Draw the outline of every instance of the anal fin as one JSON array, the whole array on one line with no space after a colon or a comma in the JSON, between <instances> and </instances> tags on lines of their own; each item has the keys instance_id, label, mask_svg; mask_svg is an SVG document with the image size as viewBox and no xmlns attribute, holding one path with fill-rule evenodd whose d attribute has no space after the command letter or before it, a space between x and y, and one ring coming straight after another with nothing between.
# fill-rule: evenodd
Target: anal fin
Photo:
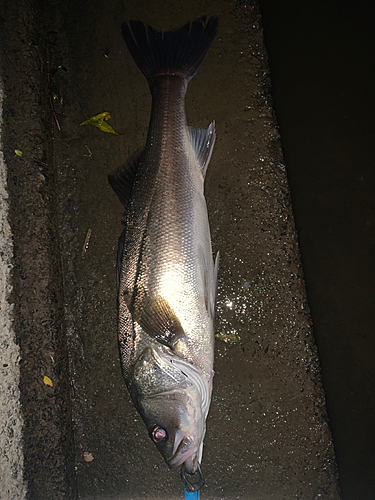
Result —
<instances>
[{"instance_id":1,"label":"anal fin","mask_svg":"<svg viewBox=\"0 0 375 500\"><path fill-rule=\"evenodd\" d=\"M131 195L135 176L143 153L143 148L140 148L133 153L127 160L127 161L108 176L108 181L121 202L126 209Z\"/></svg>"}]
</instances>

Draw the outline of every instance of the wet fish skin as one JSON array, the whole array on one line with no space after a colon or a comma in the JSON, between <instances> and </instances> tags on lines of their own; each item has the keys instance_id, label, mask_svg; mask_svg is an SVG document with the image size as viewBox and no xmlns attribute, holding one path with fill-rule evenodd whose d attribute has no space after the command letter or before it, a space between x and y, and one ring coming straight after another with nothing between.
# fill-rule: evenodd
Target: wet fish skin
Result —
<instances>
[{"instance_id":1,"label":"wet fish skin","mask_svg":"<svg viewBox=\"0 0 375 500\"><path fill-rule=\"evenodd\" d=\"M109 181L125 208L124 230L119 240L118 261L118 307L119 311L118 336L123 375L133 401L144 421L152 439L169 466L173 468L183 464L188 474L193 474L201 463L206 422L212 391L214 340L213 326L216 295L218 259L213 262L207 211L204 195L204 178L215 140L214 123L206 129L194 129L186 125L185 94L189 80L193 77L209 48L217 30L217 18L201 18L173 32L161 33L135 20L123 26L123 35L135 61L148 80L152 96L152 110L145 148L133 154L125 164L109 176Z\"/></svg>"}]
</instances>

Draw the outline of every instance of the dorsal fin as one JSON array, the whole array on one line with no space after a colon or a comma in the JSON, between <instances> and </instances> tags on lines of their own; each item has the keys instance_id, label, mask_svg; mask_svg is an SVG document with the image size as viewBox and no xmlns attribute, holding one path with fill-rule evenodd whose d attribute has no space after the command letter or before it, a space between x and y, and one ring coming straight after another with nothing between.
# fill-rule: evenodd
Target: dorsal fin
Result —
<instances>
[{"instance_id":1,"label":"dorsal fin","mask_svg":"<svg viewBox=\"0 0 375 500\"><path fill-rule=\"evenodd\" d=\"M199 162L201 166L201 170L204 177L205 177L208 165L211 158L212 153L216 137L215 130L215 122L213 121L207 129L203 129L191 127L188 127L188 130L191 142L196 153Z\"/></svg>"},{"instance_id":2,"label":"dorsal fin","mask_svg":"<svg viewBox=\"0 0 375 500\"><path fill-rule=\"evenodd\" d=\"M205 304L206 309L209 316L214 320L215 314L215 310L217 295L218 279L219 251L217 254L215 259L213 277L213 281L210 283L207 263L204 252L202 247L199 247L198 251L199 261L199 269L201 270L203 279L203 288L204 294L203 296Z\"/></svg>"},{"instance_id":3,"label":"dorsal fin","mask_svg":"<svg viewBox=\"0 0 375 500\"><path fill-rule=\"evenodd\" d=\"M219 259L219 250L216 255L214 267L214 281L213 300L213 306L212 317L216 316L215 315L215 310L217 298L218 288L218 279Z\"/></svg>"}]
</instances>

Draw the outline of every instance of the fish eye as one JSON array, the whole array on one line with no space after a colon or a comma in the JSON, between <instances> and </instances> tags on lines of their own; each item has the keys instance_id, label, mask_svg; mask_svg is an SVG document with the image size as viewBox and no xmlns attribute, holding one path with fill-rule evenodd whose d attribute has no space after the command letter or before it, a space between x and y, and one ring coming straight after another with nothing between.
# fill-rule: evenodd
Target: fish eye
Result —
<instances>
[{"instance_id":1,"label":"fish eye","mask_svg":"<svg viewBox=\"0 0 375 500\"><path fill-rule=\"evenodd\" d=\"M167 434L166 430L160 427L157 426L153 429L151 437L155 443L159 443L166 439L167 438Z\"/></svg>"}]
</instances>

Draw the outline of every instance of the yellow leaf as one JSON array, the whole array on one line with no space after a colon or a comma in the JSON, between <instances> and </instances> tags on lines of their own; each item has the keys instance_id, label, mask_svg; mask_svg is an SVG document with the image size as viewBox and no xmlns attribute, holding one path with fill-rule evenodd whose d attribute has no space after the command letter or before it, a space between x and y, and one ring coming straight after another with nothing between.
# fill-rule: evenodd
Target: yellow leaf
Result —
<instances>
[{"instance_id":1,"label":"yellow leaf","mask_svg":"<svg viewBox=\"0 0 375 500\"><path fill-rule=\"evenodd\" d=\"M45 385L51 386L51 387L53 386L53 382L52 381L48 376L44 376L44 381Z\"/></svg>"},{"instance_id":2,"label":"yellow leaf","mask_svg":"<svg viewBox=\"0 0 375 500\"><path fill-rule=\"evenodd\" d=\"M109 112L105 112L100 114L99 114L88 119L80 124L80 126L85 125L93 125L97 127L102 131L118 135L108 123L106 123L110 118L111 116Z\"/></svg>"},{"instance_id":3,"label":"yellow leaf","mask_svg":"<svg viewBox=\"0 0 375 500\"><path fill-rule=\"evenodd\" d=\"M15 153L16 155L20 157L22 157L23 153L23 152L17 149L16 148Z\"/></svg>"}]
</instances>

